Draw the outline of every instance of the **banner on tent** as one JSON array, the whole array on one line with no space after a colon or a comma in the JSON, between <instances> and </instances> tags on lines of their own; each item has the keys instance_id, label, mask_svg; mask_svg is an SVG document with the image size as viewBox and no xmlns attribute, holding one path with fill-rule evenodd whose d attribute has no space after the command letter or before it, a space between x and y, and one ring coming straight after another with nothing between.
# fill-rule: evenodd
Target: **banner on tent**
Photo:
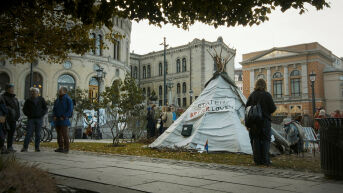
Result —
<instances>
[{"instance_id":1,"label":"banner on tent","mask_svg":"<svg viewBox=\"0 0 343 193\"><path fill-rule=\"evenodd\" d=\"M193 104L190 111L189 118L189 119L193 119L198 117L202 115L206 112L225 112L229 111L233 112L235 108L235 101L233 100L216 100L212 99L210 100L202 101L198 101L198 102Z\"/></svg>"}]
</instances>

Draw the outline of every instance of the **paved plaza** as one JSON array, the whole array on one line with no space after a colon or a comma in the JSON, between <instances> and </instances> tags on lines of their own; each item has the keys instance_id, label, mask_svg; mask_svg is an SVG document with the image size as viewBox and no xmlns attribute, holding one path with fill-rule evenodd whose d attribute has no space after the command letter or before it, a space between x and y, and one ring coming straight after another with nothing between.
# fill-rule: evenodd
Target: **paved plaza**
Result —
<instances>
[{"instance_id":1,"label":"paved plaza","mask_svg":"<svg viewBox=\"0 0 343 193\"><path fill-rule=\"evenodd\" d=\"M338 193L343 191L343 181L333 181L325 179L322 174L307 173L267 168L231 166L218 164L211 164L163 159L134 156L111 155L72 151L69 154L57 153L48 148L42 148L42 152L35 152L31 149L26 153L16 153L16 157L22 161L38 164L38 167L46 170L55 177L58 183L70 187L91 190L95 192L160 192L172 193L193 192L200 193L231 192L247 193L302 192L318 193L322 192L333 193ZM20 145L15 147L19 149Z\"/></svg>"}]
</instances>

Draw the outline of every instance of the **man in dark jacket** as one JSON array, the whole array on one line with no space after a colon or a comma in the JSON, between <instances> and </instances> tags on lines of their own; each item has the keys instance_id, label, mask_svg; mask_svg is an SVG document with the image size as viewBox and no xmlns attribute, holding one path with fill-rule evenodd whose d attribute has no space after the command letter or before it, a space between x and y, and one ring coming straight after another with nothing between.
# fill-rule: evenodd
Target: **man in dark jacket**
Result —
<instances>
[{"instance_id":1,"label":"man in dark jacket","mask_svg":"<svg viewBox=\"0 0 343 193\"><path fill-rule=\"evenodd\" d=\"M249 134L253 151L254 160L255 164L260 165L265 165L269 166L270 164L269 153L271 137L271 115L276 109L276 107L270 94L270 93L266 92L266 82L262 79L258 79L255 85L255 89L248 98L246 105L246 107L255 105L260 104L262 111L263 117L263 121L253 124L252 128L249 128Z\"/></svg>"},{"instance_id":2,"label":"man in dark jacket","mask_svg":"<svg viewBox=\"0 0 343 193\"><path fill-rule=\"evenodd\" d=\"M53 117L55 124L56 127L58 144L59 148L54 151L57 152L61 152L68 153L69 151L69 145L68 128L70 124L69 118L73 117L72 116L73 110L73 103L70 97L66 94L67 92L67 88L62 86L59 90L59 97L55 100L53 110Z\"/></svg>"},{"instance_id":3,"label":"man in dark jacket","mask_svg":"<svg viewBox=\"0 0 343 193\"><path fill-rule=\"evenodd\" d=\"M8 153L4 144L6 135L6 122L3 121L5 121L8 114L7 108L6 107L5 102L2 96L0 96L0 116L3 120L0 121L0 148L1 154L5 154Z\"/></svg>"},{"instance_id":4,"label":"man in dark jacket","mask_svg":"<svg viewBox=\"0 0 343 193\"><path fill-rule=\"evenodd\" d=\"M6 107L8 111L7 122L9 129L7 135L7 151L10 152L16 152L13 148L12 146L13 142L13 138L16 126L16 121L19 119L20 115L19 103L14 92L14 85L12 84L7 84L5 88L6 92L3 94L3 98L5 102Z\"/></svg>"},{"instance_id":5,"label":"man in dark jacket","mask_svg":"<svg viewBox=\"0 0 343 193\"><path fill-rule=\"evenodd\" d=\"M29 143L31 139L34 130L35 134L35 150L36 152L40 152L39 145L41 136L40 136L43 119L44 116L47 112L47 106L45 101L43 97L39 96L39 89L37 88L32 87L31 89L30 87L30 98L27 99L24 104L23 111L23 112L28 118L27 132L24 141L23 147L21 151L22 152L27 152Z\"/></svg>"}]
</instances>

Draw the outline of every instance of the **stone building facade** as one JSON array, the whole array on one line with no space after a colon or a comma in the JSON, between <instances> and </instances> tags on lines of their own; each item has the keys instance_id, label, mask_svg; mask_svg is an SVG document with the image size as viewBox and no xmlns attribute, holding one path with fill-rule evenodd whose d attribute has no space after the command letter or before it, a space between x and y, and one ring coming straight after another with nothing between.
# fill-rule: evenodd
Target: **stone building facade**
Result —
<instances>
[{"instance_id":1,"label":"stone building facade","mask_svg":"<svg viewBox=\"0 0 343 193\"><path fill-rule=\"evenodd\" d=\"M149 53L144 55L140 55L131 53L131 74L137 81L148 99L154 90L158 98L156 102L160 105L164 105L164 92L168 89L167 94L168 104L173 104L177 106L186 107L190 105L200 94L206 83L212 76L215 69L214 61L209 52L214 53L214 48L219 54L222 49L222 58L226 58L228 56L232 58L225 68L231 78L234 78L234 56L236 52L235 50L230 48L224 43L222 38L220 36L215 42L211 42L204 40L195 39L191 42L185 45L166 49L166 55L167 71L166 75L167 83L167 89L164 89L164 70L163 66L164 60L164 50Z\"/></svg>"},{"instance_id":2,"label":"stone building facade","mask_svg":"<svg viewBox=\"0 0 343 193\"><path fill-rule=\"evenodd\" d=\"M89 96L94 98L97 96L98 88L98 81L93 77L96 77L96 71L99 67L103 68L106 75L102 82L101 87L106 86L110 86L114 80L120 79L124 79L126 73L129 72L130 56L129 50L130 48L130 38L132 25L131 20L114 17L113 20L114 25L113 27L115 31L119 32L125 36L125 38L118 40L116 44L111 43L105 39L105 33L109 31L106 27L89 32L91 36L96 39L95 44L95 49L89 53L82 56L73 54L69 54L69 59L62 64L49 63L42 61L38 61L37 64L33 65L33 86L38 87L41 91L42 96L49 100L53 100L56 96L57 91L60 86L66 86L70 89L78 87L82 89L89 89ZM15 92L20 100L28 96L28 90L30 86L30 64L9 64L9 61L1 61L0 76L0 86L3 90L4 85L9 82L15 84ZM100 44L105 43L109 49L102 49L100 45Z\"/></svg>"},{"instance_id":3,"label":"stone building facade","mask_svg":"<svg viewBox=\"0 0 343 193\"><path fill-rule=\"evenodd\" d=\"M286 109L286 114L298 113L313 116L312 107L312 94L311 83L308 75L313 71L316 75L316 80L314 86L315 94L316 108L323 107L325 108L329 101L325 94L324 69L329 66L341 67L341 59L336 56L329 50L316 42L303 44L273 48L266 50L243 54L243 61L241 62L243 73L243 93L247 98L253 90L255 81L260 78L266 79L267 85L267 90L272 94L273 98L279 109ZM335 84L333 89L338 89L339 85Z\"/></svg>"},{"instance_id":4,"label":"stone building facade","mask_svg":"<svg viewBox=\"0 0 343 193\"><path fill-rule=\"evenodd\" d=\"M236 85L240 90L241 91L243 92L243 75L242 70L241 68L237 68L236 70L235 68L234 80Z\"/></svg>"},{"instance_id":5,"label":"stone building facade","mask_svg":"<svg viewBox=\"0 0 343 193\"><path fill-rule=\"evenodd\" d=\"M327 112L335 112L333 111L338 110L342 111L343 109L343 68L332 67L330 66L324 69L324 83L326 103L326 108Z\"/></svg>"}]
</instances>

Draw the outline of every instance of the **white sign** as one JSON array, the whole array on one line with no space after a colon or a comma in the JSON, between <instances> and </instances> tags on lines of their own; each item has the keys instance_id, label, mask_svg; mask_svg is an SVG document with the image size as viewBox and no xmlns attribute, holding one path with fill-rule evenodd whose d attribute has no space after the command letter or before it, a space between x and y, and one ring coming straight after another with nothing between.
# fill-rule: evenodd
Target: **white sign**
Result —
<instances>
[{"instance_id":1,"label":"white sign","mask_svg":"<svg viewBox=\"0 0 343 193\"><path fill-rule=\"evenodd\" d=\"M202 115L206 112L224 112L229 111L233 112L235 108L235 100L217 100L211 99L213 100L199 101L192 105L191 110L189 115L189 119L193 119L198 117Z\"/></svg>"}]
</instances>

